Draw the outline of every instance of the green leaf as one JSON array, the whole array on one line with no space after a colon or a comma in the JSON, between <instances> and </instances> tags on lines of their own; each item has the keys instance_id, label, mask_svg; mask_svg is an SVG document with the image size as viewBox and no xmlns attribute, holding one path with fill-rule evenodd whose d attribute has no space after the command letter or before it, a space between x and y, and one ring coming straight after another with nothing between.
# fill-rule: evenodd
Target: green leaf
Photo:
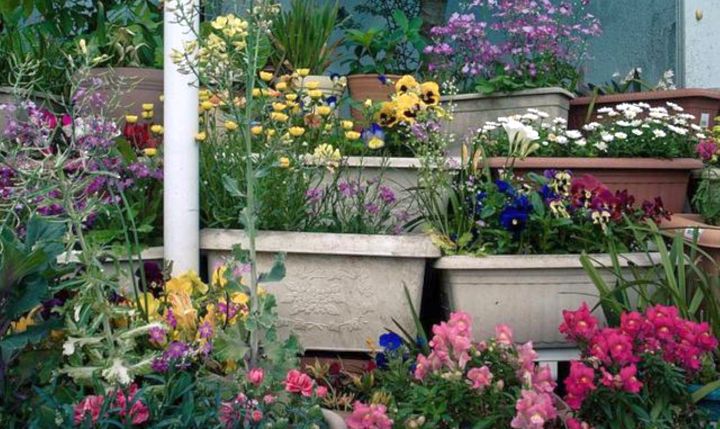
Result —
<instances>
[{"instance_id":1,"label":"green leaf","mask_svg":"<svg viewBox=\"0 0 720 429\"><path fill-rule=\"evenodd\" d=\"M228 193L234 197L240 198L244 197L244 193L239 188L238 180L234 178L224 174L222 180L224 188Z\"/></svg>"},{"instance_id":2,"label":"green leaf","mask_svg":"<svg viewBox=\"0 0 720 429\"><path fill-rule=\"evenodd\" d=\"M62 325L62 321L59 319L53 319L41 325L30 326L23 332L11 335L6 337L0 341L0 350L2 353L2 357L5 363L8 363L14 352L22 349L29 344L34 344L46 339L50 331L50 330L58 328Z\"/></svg>"},{"instance_id":3,"label":"green leaf","mask_svg":"<svg viewBox=\"0 0 720 429\"><path fill-rule=\"evenodd\" d=\"M275 256L274 262L269 272L265 273L261 273L258 280L258 283L265 283L276 282L280 281L284 278L286 274L286 270L284 262L285 260L285 253L280 253Z\"/></svg>"},{"instance_id":4,"label":"green leaf","mask_svg":"<svg viewBox=\"0 0 720 429\"><path fill-rule=\"evenodd\" d=\"M691 397L693 402L693 403L697 403L716 390L720 389L720 379L715 381L707 384L702 387L696 391L692 393Z\"/></svg>"},{"instance_id":5,"label":"green leaf","mask_svg":"<svg viewBox=\"0 0 720 429\"><path fill-rule=\"evenodd\" d=\"M239 361L245 358L246 355L250 350L247 344L241 339L239 335L233 337L223 330L219 330L215 337L213 345L214 347L214 352L221 360L228 360Z\"/></svg>"}]
</instances>

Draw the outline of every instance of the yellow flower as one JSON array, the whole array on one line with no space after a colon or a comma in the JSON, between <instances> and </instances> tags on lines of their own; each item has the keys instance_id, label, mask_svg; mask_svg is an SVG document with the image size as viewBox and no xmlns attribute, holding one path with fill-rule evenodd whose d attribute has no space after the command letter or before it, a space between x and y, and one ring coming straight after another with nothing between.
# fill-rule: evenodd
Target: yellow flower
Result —
<instances>
[{"instance_id":1,"label":"yellow flower","mask_svg":"<svg viewBox=\"0 0 720 429\"><path fill-rule=\"evenodd\" d=\"M392 127L396 124L398 120L397 111L397 104L394 102L384 102L382 105L380 110L377 114L377 120L379 124L383 126L388 128Z\"/></svg>"},{"instance_id":2,"label":"yellow flower","mask_svg":"<svg viewBox=\"0 0 720 429\"><path fill-rule=\"evenodd\" d=\"M35 322L33 318L33 312L24 317L22 317L13 322L11 322L11 326L13 333L18 334L26 331L28 327L35 325Z\"/></svg>"},{"instance_id":3,"label":"yellow flower","mask_svg":"<svg viewBox=\"0 0 720 429\"><path fill-rule=\"evenodd\" d=\"M367 144L370 149L374 150L382 148L384 145L384 140L381 139L377 137L374 137L369 140Z\"/></svg>"},{"instance_id":4,"label":"yellow flower","mask_svg":"<svg viewBox=\"0 0 720 429\"><path fill-rule=\"evenodd\" d=\"M396 93L403 94L410 91L416 91L419 87L418 83L414 77L410 75L405 75L400 79L396 82L395 87Z\"/></svg>"},{"instance_id":5,"label":"yellow flower","mask_svg":"<svg viewBox=\"0 0 720 429\"><path fill-rule=\"evenodd\" d=\"M236 304L245 305L249 304L249 296L244 293L236 292L232 294L231 295L231 301Z\"/></svg>"},{"instance_id":6,"label":"yellow flower","mask_svg":"<svg viewBox=\"0 0 720 429\"><path fill-rule=\"evenodd\" d=\"M290 159L286 157L280 157L278 163L279 167L284 168L289 168L291 164Z\"/></svg>"},{"instance_id":7,"label":"yellow flower","mask_svg":"<svg viewBox=\"0 0 720 429\"><path fill-rule=\"evenodd\" d=\"M260 135L263 131L263 127L261 126L255 126L251 127L251 133L254 135Z\"/></svg>"},{"instance_id":8,"label":"yellow flower","mask_svg":"<svg viewBox=\"0 0 720 429\"><path fill-rule=\"evenodd\" d=\"M341 154L339 150L335 148L330 144L324 143L317 146L314 151L313 156L316 162L327 164L330 166L336 165L341 158Z\"/></svg>"},{"instance_id":9,"label":"yellow flower","mask_svg":"<svg viewBox=\"0 0 720 429\"><path fill-rule=\"evenodd\" d=\"M269 129L265 131L266 136L271 137L275 135L276 133L277 132L273 129Z\"/></svg>"},{"instance_id":10,"label":"yellow flower","mask_svg":"<svg viewBox=\"0 0 720 429\"><path fill-rule=\"evenodd\" d=\"M142 114L142 118L145 119L151 119L153 116L153 111L143 111Z\"/></svg>"},{"instance_id":11,"label":"yellow flower","mask_svg":"<svg viewBox=\"0 0 720 429\"><path fill-rule=\"evenodd\" d=\"M346 131L345 134L345 136L348 140L353 141L358 140L361 136L362 135L358 132L354 131Z\"/></svg>"},{"instance_id":12,"label":"yellow flower","mask_svg":"<svg viewBox=\"0 0 720 429\"><path fill-rule=\"evenodd\" d=\"M228 375L233 374L237 371L238 367L238 366L235 360L229 359L224 362L223 367L224 373Z\"/></svg>"},{"instance_id":13,"label":"yellow flower","mask_svg":"<svg viewBox=\"0 0 720 429\"><path fill-rule=\"evenodd\" d=\"M309 75L310 71L308 68L299 68L301 69L297 69L296 71L299 76L304 77Z\"/></svg>"},{"instance_id":14,"label":"yellow flower","mask_svg":"<svg viewBox=\"0 0 720 429\"><path fill-rule=\"evenodd\" d=\"M305 130L303 127L293 126L288 129L288 132L294 137L298 137L302 136L305 132Z\"/></svg>"},{"instance_id":15,"label":"yellow flower","mask_svg":"<svg viewBox=\"0 0 720 429\"><path fill-rule=\"evenodd\" d=\"M200 106L202 110L208 111L214 108L215 106L212 102L208 101L203 101Z\"/></svg>"},{"instance_id":16,"label":"yellow flower","mask_svg":"<svg viewBox=\"0 0 720 429\"><path fill-rule=\"evenodd\" d=\"M322 105L324 106L318 106L316 109L317 114L321 115L322 116L326 116L330 114L332 110L333 109L329 106L328 106Z\"/></svg>"},{"instance_id":17,"label":"yellow flower","mask_svg":"<svg viewBox=\"0 0 720 429\"><path fill-rule=\"evenodd\" d=\"M346 130L350 130L354 127L354 123L351 121L347 120L343 120L341 123L342 128Z\"/></svg>"},{"instance_id":18,"label":"yellow flower","mask_svg":"<svg viewBox=\"0 0 720 429\"><path fill-rule=\"evenodd\" d=\"M273 103L272 104L273 110L277 112L280 112L286 109L287 107L287 105L283 103L277 102Z\"/></svg>"},{"instance_id":19,"label":"yellow flower","mask_svg":"<svg viewBox=\"0 0 720 429\"><path fill-rule=\"evenodd\" d=\"M280 122L286 122L288 119L288 115L285 114L280 112L272 112L270 116L272 120Z\"/></svg>"},{"instance_id":20,"label":"yellow flower","mask_svg":"<svg viewBox=\"0 0 720 429\"><path fill-rule=\"evenodd\" d=\"M273 76L273 74L268 72L262 71L260 71L259 74L261 80L268 82L272 80Z\"/></svg>"},{"instance_id":21,"label":"yellow flower","mask_svg":"<svg viewBox=\"0 0 720 429\"><path fill-rule=\"evenodd\" d=\"M200 100L202 101L207 100L210 96L210 91L206 89L201 89L203 90L199 90L198 95Z\"/></svg>"},{"instance_id":22,"label":"yellow flower","mask_svg":"<svg viewBox=\"0 0 720 429\"><path fill-rule=\"evenodd\" d=\"M142 312L147 312L149 320L155 320L160 319L160 315L158 311L160 305L160 301L153 296L152 293L146 292L138 296L139 306ZM147 307L145 306L147 301Z\"/></svg>"},{"instance_id":23,"label":"yellow flower","mask_svg":"<svg viewBox=\"0 0 720 429\"><path fill-rule=\"evenodd\" d=\"M285 82L279 82L275 85L275 89L279 91L283 91L287 89L287 83Z\"/></svg>"},{"instance_id":24,"label":"yellow flower","mask_svg":"<svg viewBox=\"0 0 720 429\"><path fill-rule=\"evenodd\" d=\"M312 90L308 91L308 95L312 98L316 98L315 99L319 98L323 96L323 92L321 90L315 89L316 90Z\"/></svg>"},{"instance_id":25,"label":"yellow flower","mask_svg":"<svg viewBox=\"0 0 720 429\"><path fill-rule=\"evenodd\" d=\"M202 131L204 132L198 132L195 136L195 138L196 140L201 142L206 140L207 136L206 132Z\"/></svg>"},{"instance_id":26,"label":"yellow flower","mask_svg":"<svg viewBox=\"0 0 720 429\"><path fill-rule=\"evenodd\" d=\"M314 90L319 88L320 84L320 82L316 81L308 81L304 83L305 88L309 90Z\"/></svg>"},{"instance_id":27,"label":"yellow flower","mask_svg":"<svg viewBox=\"0 0 720 429\"><path fill-rule=\"evenodd\" d=\"M285 95L285 99L292 102L293 101L295 101L298 97L298 95L293 93L289 94L287 94Z\"/></svg>"},{"instance_id":28,"label":"yellow flower","mask_svg":"<svg viewBox=\"0 0 720 429\"><path fill-rule=\"evenodd\" d=\"M149 157L153 157L157 155L157 149L155 148L145 148L144 150L144 154Z\"/></svg>"},{"instance_id":29,"label":"yellow flower","mask_svg":"<svg viewBox=\"0 0 720 429\"><path fill-rule=\"evenodd\" d=\"M126 115L126 117L125 118L127 123L133 124L137 122L138 118L138 116L136 115Z\"/></svg>"},{"instance_id":30,"label":"yellow flower","mask_svg":"<svg viewBox=\"0 0 720 429\"><path fill-rule=\"evenodd\" d=\"M228 17L226 16L219 16L213 21L211 23L212 28L219 30L222 30L227 25L228 21Z\"/></svg>"},{"instance_id":31,"label":"yellow flower","mask_svg":"<svg viewBox=\"0 0 720 429\"><path fill-rule=\"evenodd\" d=\"M396 98L394 102L397 106L396 115L398 121L412 123L414 122L418 112L424 108L424 104L420 98L414 93L406 93Z\"/></svg>"},{"instance_id":32,"label":"yellow flower","mask_svg":"<svg viewBox=\"0 0 720 429\"><path fill-rule=\"evenodd\" d=\"M263 94L262 93L261 89L257 88L254 88L252 91L252 95L255 97L259 97Z\"/></svg>"},{"instance_id":33,"label":"yellow flower","mask_svg":"<svg viewBox=\"0 0 720 429\"><path fill-rule=\"evenodd\" d=\"M214 270L212 274L212 278L211 283L216 286L222 288L226 286L228 282L227 277L226 279L227 266L221 265Z\"/></svg>"},{"instance_id":34,"label":"yellow flower","mask_svg":"<svg viewBox=\"0 0 720 429\"><path fill-rule=\"evenodd\" d=\"M172 309L173 315L177 323L177 329L183 331L193 331L196 327L198 314L197 309L195 309L189 294L185 293L172 293L167 298Z\"/></svg>"},{"instance_id":35,"label":"yellow flower","mask_svg":"<svg viewBox=\"0 0 720 429\"><path fill-rule=\"evenodd\" d=\"M232 121L225 121L224 125L225 129L231 132L236 130L238 129L238 125L236 122Z\"/></svg>"},{"instance_id":36,"label":"yellow flower","mask_svg":"<svg viewBox=\"0 0 720 429\"><path fill-rule=\"evenodd\" d=\"M366 107L371 107L373 104L373 100L368 98L368 99L365 100L364 105Z\"/></svg>"},{"instance_id":37,"label":"yellow flower","mask_svg":"<svg viewBox=\"0 0 720 429\"><path fill-rule=\"evenodd\" d=\"M156 124L151 126L151 131L156 134L162 134L164 133L164 129L162 125Z\"/></svg>"},{"instance_id":38,"label":"yellow flower","mask_svg":"<svg viewBox=\"0 0 720 429\"><path fill-rule=\"evenodd\" d=\"M152 103L146 103L142 104L142 109L145 111L152 111L154 108L154 104Z\"/></svg>"},{"instance_id":39,"label":"yellow flower","mask_svg":"<svg viewBox=\"0 0 720 429\"><path fill-rule=\"evenodd\" d=\"M174 277L167 282L165 287L167 294L178 293L183 293L190 294L197 292L203 294L207 292L209 286L205 285L195 271L191 270L179 276Z\"/></svg>"},{"instance_id":40,"label":"yellow flower","mask_svg":"<svg viewBox=\"0 0 720 429\"><path fill-rule=\"evenodd\" d=\"M439 86L437 83L429 81L422 84L420 89L422 101L428 105L435 105L439 104L440 100L440 95Z\"/></svg>"}]
</instances>

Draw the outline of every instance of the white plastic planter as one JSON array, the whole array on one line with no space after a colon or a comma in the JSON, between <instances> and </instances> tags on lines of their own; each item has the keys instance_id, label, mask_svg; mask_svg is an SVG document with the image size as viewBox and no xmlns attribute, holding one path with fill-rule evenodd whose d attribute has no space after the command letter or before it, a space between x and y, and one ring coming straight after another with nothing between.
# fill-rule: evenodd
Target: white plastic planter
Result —
<instances>
[{"instance_id":1,"label":"white plastic planter","mask_svg":"<svg viewBox=\"0 0 720 429\"><path fill-rule=\"evenodd\" d=\"M439 258L439 252L425 235L404 235L400 236L288 232L260 232L256 242L260 270L268 269L277 253L286 252L286 277L282 282L265 284L265 288L277 297L281 334L286 335L291 331L298 336L303 347L310 350L367 351L366 338L375 338L387 328L393 327L393 318L409 329L414 326L410 309L402 287L407 286L414 305L419 310L427 258ZM201 247L208 258L208 266L211 270L227 258L234 244L248 245L246 234L241 230L201 230Z\"/></svg>"},{"instance_id":2,"label":"white plastic planter","mask_svg":"<svg viewBox=\"0 0 720 429\"><path fill-rule=\"evenodd\" d=\"M502 255L481 257L461 256L442 257L434 265L440 272L441 283L448 311L465 311L473 317L473 331L476 339L481 340L493 335L495 326L502 323L509 325L513 329L515 342L532 341L537 348L568 347L558 329L562 321L562 310L575 310L585 301L591 308L598 302L597 289L583 269L578 255ZM624 254L621 261L625 267L630 262L639 267L650 267L655 258L644 253ZM598 261L600 266L612 266L609 255L590 255L592 259ZM615 278L609 270L598 268L599 273L609 285L614 285ZM598 310L594 313L600 320L604 320L602 312Z\"/></svg>"},{"instance_id":3,"label":"white plastic planter","mask_svg":"<svg viewBox=\"0 0 720 429\"><path fill-rule=\"evenodd\" d=\"M552 118L560 117L567 120L571 101L574 97L571 93L560 87L551 87L488 95L476 93L441 97L442 105L452 113L453 120L443 123L442 129L455 135L455 144L449 148L450 155L458 155L462 144L466 138L471 136L488 121L494 121L499 117L527 113L527 109L532 108L545 112Z\"/></svg>"}]
</instances>

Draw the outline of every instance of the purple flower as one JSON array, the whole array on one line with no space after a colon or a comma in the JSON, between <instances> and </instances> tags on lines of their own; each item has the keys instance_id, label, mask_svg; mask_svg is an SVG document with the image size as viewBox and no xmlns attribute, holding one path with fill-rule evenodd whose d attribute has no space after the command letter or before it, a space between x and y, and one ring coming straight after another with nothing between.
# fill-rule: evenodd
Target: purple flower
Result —
<instances>
[{"instance_id":1,"label":"purple flower","mask_svg":"<svg viewBox=\"0 0 720 429\"><path fill-rule=\"evenodd\" d=\"M168 366L168 361L166 358L162 357L157 357L152 360L151 364L151 368L154 372L163 373L167 372L169 365Z\"/></svg>"},{"instance_id":2,"label":"purple flower","mask_svg":"<svg viewBox=\"0 0 720 429\"><path fill-rule=\"evenodd\" d=\"M185 343L181 341L172 341L168 346L166 350L163 355L163 357L169 360L177 360L182 358L186 356L190 351L190 347Z\"/></svg>"},{"instance_id":3,"label":"purple flower","mask_svg":"<svg viewBox=\"0 0 720 429\"><path fill-rule=\"evenodd\" d=\"M696 145L696 152L700 157L703 161L707 162L712 160L714 156L718 153L718 146L713 140L707 139L702 141Z\"/></svg>"},{"instance_id":4,"label":"purple flower","mask_svg":"<svg viewBox=\"0 0 720 429\"><path fill-rule=\"evenodd\" d=\"M148 332L150 341L157 344L164 344L166 340L166 333L164 329L159 327L152 327Z\"/></svg>"},{"instance_id":5,"label":"purple flower","mask_svg":"<svg viewBox=\"0 0 720 429\"><path fill-rule=\"evenodd\" d=\"M365 210L369 213L373 215L374 215L378 214L380 210L378 205L374 203L369 203L365 204Z\"/></svg>"},{"instance_id":6,"label":"purple flower","mask_svg":"<svg viewBox=\"0 0 720 429\"><path fill-rule=\"evenodd\" d=\"M166 320L168 324L171 328L175 329L177 325L177 322L175 318L173 313L172 308L168 308L166 315Z\"/></svg>"},{"instance_id":7,"label":"purple flower","mask_svg":"<svg viewBox=\"0 0 720 429\"><path fill-rule=\"evenodd\" d=\"M198 331L200 338L204 339L208 339L212 337L214 333L213 327L211 323L207 321L205 321L199 326Z\"/></svg>"},{"instance_id":8,"label":"purple flower","mask_svg":"<svg viewBox=\"0 0 720 429\"><path fill-rule=\"evenodd\" d=\"M306 199L307 197L309 203L311 204L315 204L321 201L323 197L323 190L317 187L313 188L306 191Z\"/></svg>"},{"instance_id":9,"label":"purple flower","mask_svg":"<svg viewBox=\"0 0 720 429\"><path fill-rule=\"evenodd\" d=\"M358 193L360 189L359 184L346 181L338 183L338 189L342 195L346 198L350 198L355 197Z\"/></svg>"},{"instance_id":10,"label":"purple flower","mask_svg":"<svg viewBox=\"0 0 720 429\"><path fill-rule=\"evenodd\" d=\"M396 201L396 197L393 191L389 187L382 185L379 188L379 195L381 200L386 204L392 204Z\"/></svg>"}]
</instances>

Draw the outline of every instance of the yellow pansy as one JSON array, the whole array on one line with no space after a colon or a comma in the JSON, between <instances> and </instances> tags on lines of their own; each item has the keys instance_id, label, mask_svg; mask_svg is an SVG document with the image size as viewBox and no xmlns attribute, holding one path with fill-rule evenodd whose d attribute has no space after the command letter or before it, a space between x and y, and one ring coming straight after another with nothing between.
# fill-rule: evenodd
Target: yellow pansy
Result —
<instances>
[{"instance_id":1,"label":"yellow pansy","mask_svg":"<svg viewBox=\"0 0 720 429\"><path fill-rule=\"evenodd\" d=\"M272 120L280 122L285 122L287 121L289 117L285 114L280 112L272 112L270 116Z\"/></svg>"},{"instance_id":2,"label":"yellow pansy","mask_svg":"<svg viewBox=\"0 0 720 429\"><path fill-rule=\"evenodd\" d=\"M288 132L294 137L298 137L302 136L305 132L305 130L303 127L293 126L288 129Z\"/></svg>"},{"instance_id":3,"label":"yellow pansy","mask_svg":"<svg viewBox=\"0 0 720 429\"><path fill-rule=\"evenodd\" d=\"M258 135L262 134L263 130L263 127L258 125L259 126L255 126L251 127L251 133L254 135Z\"/></svg>"},{"instance_id":4,"label":"yellow pansy","mask_svg":"<svg viewBox=\"0 0 720 429\"><path fill-rule=\"evenodd\" d=\"M177 323L176 328L182 331L194 331L196 327L198 315L197 311L194 307L189 294L185 293L172 293L166 298L172 309L173 315Z\"/></svg>"},{"instance_id":5,"label":"yellow pansy","mask_svg":"<svg viewBox=\"0 0 720 429\"><path fill-rule=\"evenodd\" d=\"M358 132L354 131L346 131L345 134L345 136L348 140L353 141L358 140L361 136L362 135Z\"/></svg>"},{"instance_id":6,"label":"yellow pansy","mask_svg":"<svg viewBox=\"0 0 720 429\"><path fill-rule=\"evenodd\" d=\"M354 127L354 123L351 121L347 120L343 120L341 123L342 128L346 130L350 130Z\"/></svg>"},{"instance_id":7,"label":"yellow pansy","mask_svg":"<svg viewBox=\"0 0 720 429\"><path fill-rule=\"evenodd\" d=\"M277 112L279 112L285 110L287 107L287 105L283 103L277 102L273 103L272 104L273 110Z\"/></svg>"},{"instance_id":8,"label":"yellow pansy","mask_svg":"<svg viewBox=\"0 0 720 429\"><path fill-rule=\"evenodd\" d=\"M305 88L309 90L314 90L319 88L320 84L320 82L316 81L308 81L304 83Z\"/></svg>"},{"instance_id":9,"label":"yellow pansy","mask_svg":"<svg viewBox=\"0 0 720 429\"><path fill-rule=\"evenodd\" d=\"M273 74L269 72L261 71L260 70L259 75L261 80L268 82L273 79Z\"/></svg>"},{"instance_id":10,"label":"yellow pansy","mask_svg":"<svg viewBox=\"0 0 720 429\"><path fill-rule=\"evenodd\" d=\"M405 75L397 81L395 85L395 89L397 93L401 94L419 89L419 84L413 76L409 75Z\"/></svg>"},{"instance_id":11,"label":"yellow pansy","mask_svg":"<svg viewBox=\"0 0 720 429\"><path fill-rule=\"evenodd\" d=\"M310 71L308 68L299 68L301 69L297 69L296 72L299 76L304 77L309 75Z\"/></svg>"},{"instance_id":12,"label":"yellow pansy","mask_svg":"<svg viewBox=\"0 0 720 429\"><path fill-rule=\"evenodd\" d=\"M418 112L424 107L424 104L420 98L414 93L406 93L396 98L394 102L396 105L396 113L398 121L402 121L410 123L414 122Z\"/></svg>"},{"instance_id":13,"label":"yellow pansy","mask_svg":"<svg viewBox=\"0 0 720 429\"><path fill-rule=\"evenodd\" d=\"M136 115L126 115L125 119L127 123L133 124L137 122L138 118L138 116Z\"/></svg>"},{"instance_id":14,"label":"yellow pansy","mask_svg":"<svg viewBox=\"0 0 720 429\"><path fill-rule=\"evenodd\" d=\"M319 98L323 96L323 92L321 90L315 89L316 90L312 90L308 91L308 95L312 98L316 98L315 99Z\"/></svg>"},{"instance_id":15,"label":"yellow pansy","mask_svg":"<svg viewBox=\"0 0 720 429\"><path fill-rule=\"evenodd\" d=\"M152 111L154 108L154 104L152 103L146 103L142 104L142 109L145 111Z\"/></svg>"},{"instance_id":16,"label":"yellow pansy","mask_svg":"<svg viewBox=\"0 0 720 429\"><path fill-rule=\"evenodd\" d=\"M322 105L324 106L318 106L316 109L316 113L322 116L326 116L330 114L332 110L333 109L329 106Z\"/></svg>"},{"instance_id":17,"label":"yellow pansy","mask_svg":"<svg viewBox=\"0 0 720 429\"><path fill-rule=\"evenodd\" d=\"M157 149L155 148L145 148L143 151L145 155L149 157L153 157L157 155Z\"/></svg>"},{"instance_id":18,"label":"yellow pansy","mask_svg":"<svg viewBox=\"0 0 720 429\"><path fill-rule=\"evenodd\" d=\"M422 84L420 90L421 94L421 98L424 103L428 105L435 105L439 104L440 100L440 95L439 86L437 83L429 81Z\"/></svg>"},{"instance_id":19,"label":"yellow pansy","mask_svg":"<svg viewBox=\"0 0 720 429\"><path fill-rule=\"evenodd\" d=\"M291 164L290 159L287 157L280 157L278 163L279 167L284 168L289 168Z\"/></svg>"},{"instance_id":20,"label":"yellow pansy","mask_svg":"<svg viewBox=\"0 0 720 429\"><path fill-rule=\"evenodd\" d=\"M382 104L380 111L377 114L377 118L378 123L384 127L392 127L396 124L398 120L397 111L397 106L395 102L386 102Z\"/></svg>"},{"instance_id":21,"label":"yellow pansy","mask_svg":"<svg viewBox=\"0 0 720 429\"><path fill-rule=\"evenodd\" d=\"M194 292L198 292L203 294L207 292L208 286L204 284L196 272L191 270L181 275L174 277L167 282L165 288L168 293L184 293L191 294Z\"/></svg>"},{"instance_id":22,"label":"yellow pansy","mask_svg":"<svg viewBox=\"0 0 720 429\"><path fill-rule=\"evenodd\" d=\"M164 133L164 129L162 125L156 124L151 126L151 131L156 134L162 134Z\"/></svg>"},{"instance_id":23,"label":"yellow pansy","mask_svg":"<svg viewBox=\"0 0 720 429\"><path fill-rule=\"evenodd\" d=\"M196 140L201 142L206 140L207 136L206 132L202 131L204 132L200 132L196 133L195 138Z\"/></svg>"},{"instance_id":24,"label":"yellow pansy","mask_svg":"<svg viewBox=\"0 0 720 429\"><path fill-rule=\"evenodd\" d=\"M225 121L224 125L225 129L232 132L238 129L238 125L236 122L232 121Z\"/></svg>"}]
</instances>

